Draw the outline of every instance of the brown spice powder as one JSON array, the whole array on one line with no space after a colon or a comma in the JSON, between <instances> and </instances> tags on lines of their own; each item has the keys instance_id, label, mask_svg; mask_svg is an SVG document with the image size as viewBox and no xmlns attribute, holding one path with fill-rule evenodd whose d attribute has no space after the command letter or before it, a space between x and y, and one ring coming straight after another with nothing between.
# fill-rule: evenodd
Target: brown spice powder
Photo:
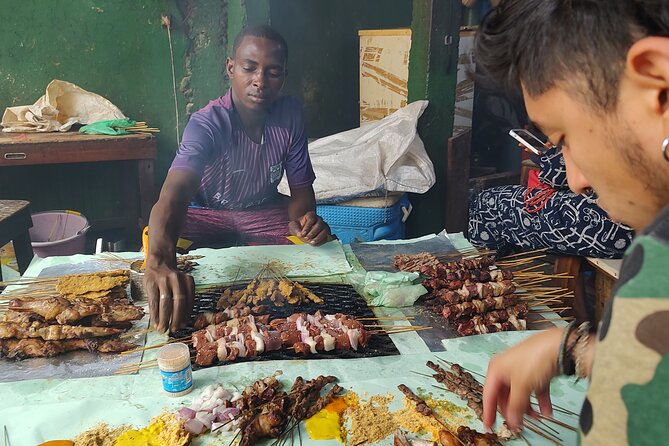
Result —
<instances>
[{"instance_id":1,"label":"brown spice powder","mask_svg":"<svg viewBox=\"0 0 669 446\"><path fill-rule=\"evenodd\" d=\"M349 391L347 395L347 403L350 407L344 412L344 416L350 423L350 427L348 431L348 445L353 446L364 444L378 442L394 432L397 427L389 410L389 405L393 399L393 395L374 395L367 401L360 401L356 396L348 395L354 393Z\"/></svg>"},{"instance_id":2,"label":"brown spice powder","mask_svg":"<svg viewBox=\"0 0 669 446\"><path fill-rule=\"evenodd\" d=\"M121 434L130 429L130 426L120 426L112 429L105 423L102 423L89 430L77 436L73 441L75 446L113 446L116 440Z\"/></svg>"}]
</instances>

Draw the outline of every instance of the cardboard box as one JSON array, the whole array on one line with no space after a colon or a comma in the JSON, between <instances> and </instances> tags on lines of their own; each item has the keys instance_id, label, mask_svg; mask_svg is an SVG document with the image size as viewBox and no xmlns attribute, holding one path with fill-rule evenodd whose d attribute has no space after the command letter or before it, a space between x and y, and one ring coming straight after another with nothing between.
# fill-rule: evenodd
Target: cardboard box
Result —
<instances>
[{"instance_id":1,"label":"cardboard box","mask_svg":"<svg viewBox=\"0 0 669 446\"><path fill-rule=\"evenodd\" d=\"M360 122L379 120L403 107L407 104L408 92L408 68L411 43L411 29L387 29L383 30L359 30L360 46Z\"/></svg>"}]
</instances>

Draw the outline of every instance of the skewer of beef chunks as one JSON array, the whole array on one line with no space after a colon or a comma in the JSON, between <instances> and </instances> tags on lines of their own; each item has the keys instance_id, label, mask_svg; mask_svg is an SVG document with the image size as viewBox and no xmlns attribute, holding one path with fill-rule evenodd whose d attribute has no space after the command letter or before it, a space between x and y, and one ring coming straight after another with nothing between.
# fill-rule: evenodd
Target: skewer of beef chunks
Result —
<instances>
[{"instance_id":1,"label":"skewer of beef chunks","mask_svg":"<svg viewBox=\"0 0 669 446\"><path fill-rule=\"evenodd\" d=\"M437 416L429 405L420 397L413 393L413 391L403 384L399 384L398 388L407 398L415 403L415 408L417 412L424 416L432 418L444 427L451 435L455 439L462 445L465 446L465 443L456 435L458 434L452 432L453 429L441 420Z\"/></svg>"}]
</instances>

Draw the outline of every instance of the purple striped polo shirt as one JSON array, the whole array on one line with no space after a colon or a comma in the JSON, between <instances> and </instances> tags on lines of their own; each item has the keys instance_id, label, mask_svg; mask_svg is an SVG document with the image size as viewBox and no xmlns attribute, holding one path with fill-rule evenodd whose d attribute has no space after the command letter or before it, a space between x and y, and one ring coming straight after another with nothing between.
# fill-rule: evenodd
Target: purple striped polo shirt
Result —
<instances>
[{"instance_id":1,"label":"purple striped polo shirt","mask_svg":"<svg viewBox=\"0 0 669 446\"><path fill-rule=\"evenodd\" d=\"M298 188L312 185L315 177L308 153L302 106L296 99L288 96L277 99L268 111L262 144L255 143L246 134L233 104L231 90L225 95L212 101L206 106L192 115L185 129L181 144L170 169L192 171L201 177L201 185L193 201L196 206L213 209L241 209L259 205L278 196L277 187L285 170L290 188Z\"/></svg>"}]
</instances>

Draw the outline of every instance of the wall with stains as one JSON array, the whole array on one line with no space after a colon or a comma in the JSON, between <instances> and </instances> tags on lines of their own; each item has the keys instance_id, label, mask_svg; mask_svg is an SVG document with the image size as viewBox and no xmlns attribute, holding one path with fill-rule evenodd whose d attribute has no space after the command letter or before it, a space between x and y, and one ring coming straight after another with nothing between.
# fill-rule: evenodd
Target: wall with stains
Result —
<instances>
[{"instance_id":1,"label":"wall with stains","mask_svg":"<svg viewBox=\"0 0 669 446\"><path fill-rule=\"evenodd\" d=\"M412 0L350 0L328 1L298 0L270 0L271 24L283 34L289 44L289 74L285 91L304 101L308 136L312 138L321 137L359 126L359 46L358 29L410 28L412 16Z\"/></svg>"},{"instance_id":2,"label":"wall with stains","mask_svg":"<svg viewBox=\"0 0 669 446\"><path fill-rule=\"evenodd\" d=\"M145 121L162 130L157 137L158 155L156 166L157 185L161 185L177 146L177 117L167 28L161 25L161 14L170 17L179 129L183 130L188 115L225 91L228 85L224 70L224 61L233 37L247 22L267 21L269 8L266 0L154 0L138 2L129 0L70 0L66 2L46 2L38 0L24 0L13 4L3 14L11 14L11 19L4 18L0 33L0 108L34 103L44 92L46 85L53 79L63 79L106 97L132 118ZM29 198L33 203L33 210L64 208L79 209L93 219L101 219L119 212L126 203L121 202L120 183L125 179L117 173L120 166L100 166L92 164L78 167L58 166L2 169L0 176L0 198Z\"/></svg>"}]
</instances>

